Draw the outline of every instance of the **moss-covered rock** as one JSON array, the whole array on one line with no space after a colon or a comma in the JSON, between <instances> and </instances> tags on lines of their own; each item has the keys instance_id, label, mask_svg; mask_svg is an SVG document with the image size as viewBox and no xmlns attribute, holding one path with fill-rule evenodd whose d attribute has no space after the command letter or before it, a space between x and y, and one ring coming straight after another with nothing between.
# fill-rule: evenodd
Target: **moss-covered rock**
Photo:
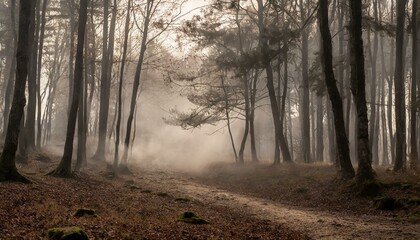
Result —
<instances>
[{"instance_id":1,"label":"moss-covered rock","mask_svg":"<svg viewBox=\"0 0 420 240\"><path fill-rule=\"evenodd\" d=\"M182 203L190 202L190 199L186 198L176 198L175 201L178 202L184 202Z\"/></svg>"},{"instance_id":2,"label":"moss-covered rock","mask_svg":"<svg viewBox=\"0 0 420 240\"><path fill-rule=\"evenodd\" d=\"M193 224L207 224L210 223L194 214L196 213L191 212L184 212L178 220L178 221Z\"/></svg>"},{"instance_id":3,"label":"moss-covered rock","mask_svg":"<svg viewBox=\"0 0 420 240\"><path fill-rule=\"evenodd\" d=\"M55 228L49 229L47 234L48 238L48 240L89 240L89 239L86 233L81 228L77 227L66 227L64 228Z\"/></svg>"},{"instance_id":4,"label":"moss-covered rock","mask_svg":"<svg viewBox=\"0 0 420 240\"><path fill-rule=\"evenodd\" d=\"M168 193L163 192L159 192L158 194L157 192L157 196L164 197L168 197L169 196Z\"/></svg>"},{"instance_id":5,"label":"moss-covered rock","mask_svg":"<svg viewBox=\"0 0 420 240\"><path fill-rule=\"evenodd\" d=\"M95 210L83 208L81 208L77 210L74 216L76 217L91 216L96 216L95 214Z\"/></svg>"}]
</instances>

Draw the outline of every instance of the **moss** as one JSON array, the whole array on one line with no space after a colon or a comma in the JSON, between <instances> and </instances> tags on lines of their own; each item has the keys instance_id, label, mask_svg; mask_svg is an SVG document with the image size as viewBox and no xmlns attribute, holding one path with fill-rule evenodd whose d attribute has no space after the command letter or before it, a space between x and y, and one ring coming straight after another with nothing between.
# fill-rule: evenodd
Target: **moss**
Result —
<instances>
[{"instance_id":1,"label":"moss","mask_svg":"<svg viewBox=\"0 0 420 240\"><path fill-rule=\"evenodd\" d=\"M74 216L76 217L91 216L96 216L95 214L95 210L83 208L81 208L77 210Z\"/></svg>"},{"instance_id":2,"label":"moss","mask_svg":"<svg viewBox=\"0 0 420 240\"><path fill-rule=\"evenodd\" d=\"M187 203L185 202L190 202L190 199L186 198L176 198L175 201L178 202L182 202Z\"/></svg>"},{"instance_id":3,"label":"moss","mask_svg":"<svg viewBox=\"0 0 420 240\"><path fill-rule=\"evenodd\" d=\"M77 227L67 227L65 228L53 228L48 230L47 234L48 236L48 240L87 240L89 239L86 233L81 228Z\"/></svg>"},{"instance_id":4,"label":"moss","mask_svg":"<svg viewBox=\"0 0 420 240\"><path fill-rule=\"evenodd\" d=\"M195 214L192 212L184 212L178 220L178 221L193 224L208 224L209 222L199 217Z\"/></svg>"},{"instance_id":5,"label":"moss","mask_svg":"<svg viewBox=\"0 0 420 240\"><path fill-rule=\"evenodd\" d=\"M156 194L158 195L156 196L164 197L168 197L169 196L168 193L160 192Z\"/></svg>"}]
</instances>

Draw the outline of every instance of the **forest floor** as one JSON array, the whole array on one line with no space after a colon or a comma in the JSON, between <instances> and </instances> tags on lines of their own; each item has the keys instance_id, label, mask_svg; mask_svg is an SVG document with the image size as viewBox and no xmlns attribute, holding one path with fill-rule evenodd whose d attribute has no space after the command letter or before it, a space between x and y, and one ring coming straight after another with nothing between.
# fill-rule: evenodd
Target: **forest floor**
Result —
<instances>
[{"instance_id":1,"label":"forest floor","mask_svg":"<svg viewBox=\"0 0 420 240\"><path fill-rule=\"evenodd\" d=\"M325 166L294 165L274 167L263 164L246 164L242 166L231 164L216 164L200 171L188 172L164 169L156 167L131 166L134 175L111 178L106 164L90 164L83 173L72 179L57 178L45 175L58 164L59 158L49 154L51 162L38 161L48 158L35 154L28 165L19 166L19 170L32 181L32 184L0 183L0 239L45 239L47 230L56 227L78 226L84 229L91 239L420 239L419 205L402 206L392 211L378 210L373 207L374 198L355 196L350 187L351 183L336 180L334 168ZM414 174L395 174L387 171L377 170L379 180L384 183L380 195L402 199L419 199L420 185L419 176ZM193 225L177 221L185 211L192 211L210 223L202 225ZM95 209L96 217L75 217L75 211L80 208Z\"/></svg>"}]
</instances>

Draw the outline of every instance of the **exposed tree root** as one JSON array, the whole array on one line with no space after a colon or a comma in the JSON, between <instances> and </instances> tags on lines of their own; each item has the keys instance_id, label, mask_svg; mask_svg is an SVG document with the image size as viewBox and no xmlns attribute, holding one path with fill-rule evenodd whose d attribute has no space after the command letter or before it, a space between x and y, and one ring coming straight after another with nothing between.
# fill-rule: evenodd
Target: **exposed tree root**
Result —
<instances>
[{"instance_id":1,"label":"exposed tree root","mask_svg":"<svg viewBox=\"0 0 420 240\"><path fill-rule=\"evenodd\" d=\"M31 181L19 173L16 169L11 169L13 170L1 170L0 173L0 182L7 181L19 182L24 183L31 183Z\"/></svg>"},{"instance_id":2,"label":"exposed tree root","mask_svg":"<svg viewBox=\"0 0 420 240\"><path fill-rule=\"evenodd\" d=\"M48 175L56 177L68 178L72 178L74 175L72 171L70 170L68 170L60 166L54 170L47 174Z\"/></svg>"}]
</instances>

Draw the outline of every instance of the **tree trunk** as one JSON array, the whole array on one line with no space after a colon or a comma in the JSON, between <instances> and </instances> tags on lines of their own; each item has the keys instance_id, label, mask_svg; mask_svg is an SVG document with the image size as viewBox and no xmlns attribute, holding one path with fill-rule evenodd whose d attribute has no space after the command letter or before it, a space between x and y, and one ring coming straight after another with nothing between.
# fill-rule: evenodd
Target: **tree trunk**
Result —
<instances>
[{"instance_id":1,"label":"tree trunk","mask_svg":"<svg viewBox=\"0 0 420 240\"><path fill-rule=\"evenodd\" d=\"M321 96L317 96L317 107L316 111L317 118L316 116L317 122L316 120L317 125L316 130L316 158L315 160L322 163L324 161L324 157L323 153L324 151L323 132L323 118L324 114L323 103L323 97ZM341 100L341 95L340 98Z\"/></svg>"},{"instance_id":2,"label":"tree trunk","mask_svg":"<svg viewBox=\"0 0 420 240\"><path fill-rule=\"evenodd\" d=\"M410 133L410 150L411 148L410 157L410 167L415 168L419 160L418 158L417 139L417 110L419 106L417 105L418 99L417 89L418 73L418 66L419 68L418 59L418 54L419 52L418 47L419 39L419 35L418 31L420 27L418 25L420 21L419 10L419 4L418 0L413 0L412 13L412 25L413 33L412 31L413 36L412 47L412 70L411 93L411 107L410 112L411 110Z\"/></svg>"},{"instance_id":3,"label":"tree trunk","mask_svg":"<svg viewBox=\"0 0 420 240\"><path fill-rule=\"evenodd\" d=\"M107 132L108 116L109 108L110 86L110 81L108 72L109 70L109 60L108 38L108 26L109 4L109 0L104 0L104 16L103 27L102 50L102 62L101 75L100 98L99 123L98 136L98 144L96 152L92 159L100 161L105 161L105 149Z\"/></svg>"},{"instance_id":4,"label":"tree trunk","mask_svg":"<svg viewBox=\"0 0 420 240\"><path fill-rule=\"evenodd\" d=\"M8 126L8 122L10 110L10 105L12 100L12 96L14 87L14 80L16 68L16 59L15 57L17 53L16 49L18 42L16 30L16 24L15 13L16 1L14 0L11 0L10 3L11 30L13 38L12 45L13 46L10 50L11 54L10 59L11 57L11 61L10 67L8 71L7 83L4 97L4 101L3 122L3 127L2 140L6 135Z\"/></svg>"},{"instance_id":5,"label":"tree trunk","mask_svg":"<svg viewBox=\"0 0 420 240\"><path fill-rule=\"evenodd\" d=\"M357 141L356 139L358 162L359 165L357 173L357 179L359 182L363 182L374 179L373 171L371 165L371 154L369 146L369 129L367 113L365 83L364 60L364 52L362 36L362 0L349 0L350 10L350 41L351 63L351 88L356 105L357 117L356 121L357 127Z\"/></svg>"},{"instance_id":6,"label":"tree trunk","mask_svg":"<svg viewBox=\"0 0 420 240\"><path fill-rule=\"evenodd\" d=\"M234 152L235 159L236 163L238 161L238 157L237 153L233 136L231 127L230 114L229 99L225 84L225 80L226 72L225 75L221 77L221 82L224 94L225 106L225 113L227 121L227 125L231 143L233 152Z\"/></svg>"},{"instance_id":7,"label":"tree trunk","mask_svg":"<svg viewBox=\"0 0 420 240\"><path fill-rule=\"evenodd\" d=\"M255 126L255 106L256 102L257 84L258 80L259 72L258 70L255 70L252 82L250 93L251 93L250 102L250 115L249 119L250 129L251 151L252 159L253 162L258 162L259 160L258 159L256 147Z\"/></svg>"},{"instance_id":8,"label":"tree trunk","mask_svg":"<svg viewBox=\"0 0 420 240\"><path fill-rule=\"evenodd\" d=\"M77 44L75 65L74 72L74 80L72 102L69 114L67 129L66 139L65 143L63 156L59 165L55 170L50 173L50 175L62 177L71 177L72 175L71 166L73 150L73 144L75 129L77 115L78 111L81 89L82 89L83 69L83 54L85 38L85 32L87 17L87 12L88 0L81 0L80 3L79 16L78 35Z\"/></svg>"},{"instance_id":9,"label":"tree trunk","mask_svg":"<svg viewBox=\"0 0 420 240\"><path fill-rule=\"evenodd\" d=\"M244 163L244 152L248 135L249 133L249 117L250 113L249 100L249 96L248 77L246 73L242 78L242 82L244 89L245 110L245 127L243 137L241 143L239 152L238 163Z\"/></svg>"},{"instance_id":10,"label":"tree trunk","mask_svg":"<svg viewBox=\"0 0 420 240\"><path fill-rule=\"evenodd\" d=\"M275 145L274 158L274 164L280 164L280 154L279 143L281 131L280 114L275 91L274 82L273 70L271 64L271 60L269 56L268 42L265 36L264 15L264 11L265 7L262 0L258 0L258 17L259 39L259 45L261 50L261 54L262 54L261 58L264 62L263 64L266 71L267 79L267 86L272 114L275 132L275 140L274 147Z\"/></svg>"},{"instance_id":11,"label":"tree trunk","mask_svg":"<svg viewBox=\"0 0 420 240\"><path fill-rule=\"evenodd\" d=\"M389 60L390 60L390 64L389 65L391 69L390 75L388 83L388 114L387 112L388 118L388 122L389 136L391 148L391 163L394 164L395 160L395 139L393 127L393 113L392 109L393 103L393 88L395 69L395 65L393 62L395 59L395 40L392 36L391 39L390 48L391 54ZM394 0L391 0L391 8L390 12L391 18L391 24L394 24L394 12L395 14Z\"/></svg>"},{"instance_id":12,"label":"tree trunk","mask_svg":"<svg viewBox=\"0 0 420 240\"><path fill-rule=\"evenodd\" d=\"M40 149L41 147L42 131L42 119L41 121L42 116L41 107L42 107L41 96L41 81L42 59L43 55L44 39L45 35L46 17L46 12L47 8L48 0L43 0L42 10L41 23L40 34L39 43L38 58L37 65L38 63L37 76L37 104L38 102L37 109L37 129L36 144L36 148Z\"/></svg>"},{"instance_id":13,"label":"tree trunk","mask_svg":"<svg viewBox=\"0 0 420 240\"><path fill-rule=\"evenodd\" d=\"M371 101L370 106L371 111L370 112L370 133L369 131L370 140L369 145L372 150L377 149L378 143L378 139L379 133L375 131L377 127L376 122L377 115L376 100L377 76L377 66L378 44L378 31L374 31L373 44L373 52L369 50L372 69L371 79L370 94ZM378 8L377 1L373 1L374 17L375 21L378 21L379 16L378 15ZM374 165L378 165L377 159L377 152L372 152L372 159ZM370 50L370 45L369 48Z\"/></svg>"},{"instance_id":14,"label":"tree trunk","mask_svg":"<svg viewBox=\"0 0 420 240\"><path fill-rule=\"evenodd\" d=\"M343 111L342 100L337 87L333 69L331 36L328 21L328 0L320 0L319 3L319 16L318 14L320 30L322 38L323 62L324 62L323 66L325 81L332 106L334 117L334 123L336 135L336 141L341 169L342 178L348 179L353 178L355 174L351 162L347 135L346 134Z\"/></svg>"},{"instance_id":15,"label":"tree trunk","mask_svg":"<svg viewBox=\"0 0 420 240\"><path fill-rule=\"evenodd\" d=\"M308 59L308 47L309 35L308 31L305 27L302 31L302 45L301 49L302 57L302 99L301 116L302 126L301 130L302 136L302 146L303 160L306 164L311 162L311 149L310 132L311 134L310 127L310 101L309 87L308 64L309 66ZM300 0L301 16L301 23L303 24L306 20L307 15L305 12L306 7L304 5L303 0Z\"/></svg>"},{"instance_id":16,"label":"tree trunk","mask_svg":"<svg viewBox=\"0 0 420 240\"><path fill-rule=\"evenodd\" d=\"M396 140L395 145L396 153L395 158L394 171L399 171L405 168L406 156L406 118L405 95L404 66L403 61L404 28L405 18L405 11L407 0L398 0L397 3L397 22L396 45L395 75L394 83L395 89L395 110L396 120L395 124L396 128Z\"/></svg>"},{"instance_id":17,"label":"tree trunk","mask_svg":"<svg viewBox=\"0 0 420 240\"><path fill-rule=\"evenodd\" d=\"M120 165L119 166L119 170L123 172L128 172L128 153L131 137L132 126L135 112L136 108L137 100L140 84L140 79L146 51L147 47L147 43L149 27L151 20L153 12L152 13L153 8L154 0L147 0L146 11L144 18L143 29L143 33L140 52L136 69L133 85L133 89L132 93L129 113L128 117L127 122L126 134L124 144L124 150Z\"/></svg>"},{"instance_id":18,"label":"tree trunk","mask_svg":"<svg viewBox=\"0 0 420 240\"><path fill-rule=\"evenodd\" d=\"M125 66L127 57L128 41L129 36L130 16L131 4L131 0L128 0L127 7L127 13L125 25L124 36L123 52L121 62L121 66L119 83L118 92L118 110L117 115L116 132L116 136L114 156L114 174L117 174L118 170L119 151L120 139L121 125L122 111L123 113L122 104L122 94L124 74Z\"/></svg>"},{"instance_id":19,"label":"tree trunk","mask_svg":"<svg viewBox=\"0 0 420 240\"><path fill-rule=\"evenodd\" d=\"M17 63L16 68L16 74L14 94L9 118L8 125L4 147L0 159L0 181L12 181L29 182L26 178L19 174L15 165L15 155L18 145L18 138L20 130L20 125L15 123L20 123L24 112L24 108L26 101L25 97L26 79L28 75L29 49L29 29L31 12L33 12L32 1L28 0L20 0L19 27L19 32L16 59Z\"/></svg>"},{"instance_id":20,"label":"tree trunk","mask_svg":"<svg viewBox=\"0 0 420 240\"><path fill-rule=\"evenodd\" d=\"M293 162L292 159L285 135L284 137L285 114L286 102L289 81L288 72L288 47L286 42L284 46L285 51L284 56L284 64L284 81L283 90L280 103L279 102L280 108L280 132L279 141L280 147L283 157L283 161L289 163ZM280 68L279 70L279 75L280 73ZM280 81L279 84L280 86Z\"/></svg>"}]
</instances>

